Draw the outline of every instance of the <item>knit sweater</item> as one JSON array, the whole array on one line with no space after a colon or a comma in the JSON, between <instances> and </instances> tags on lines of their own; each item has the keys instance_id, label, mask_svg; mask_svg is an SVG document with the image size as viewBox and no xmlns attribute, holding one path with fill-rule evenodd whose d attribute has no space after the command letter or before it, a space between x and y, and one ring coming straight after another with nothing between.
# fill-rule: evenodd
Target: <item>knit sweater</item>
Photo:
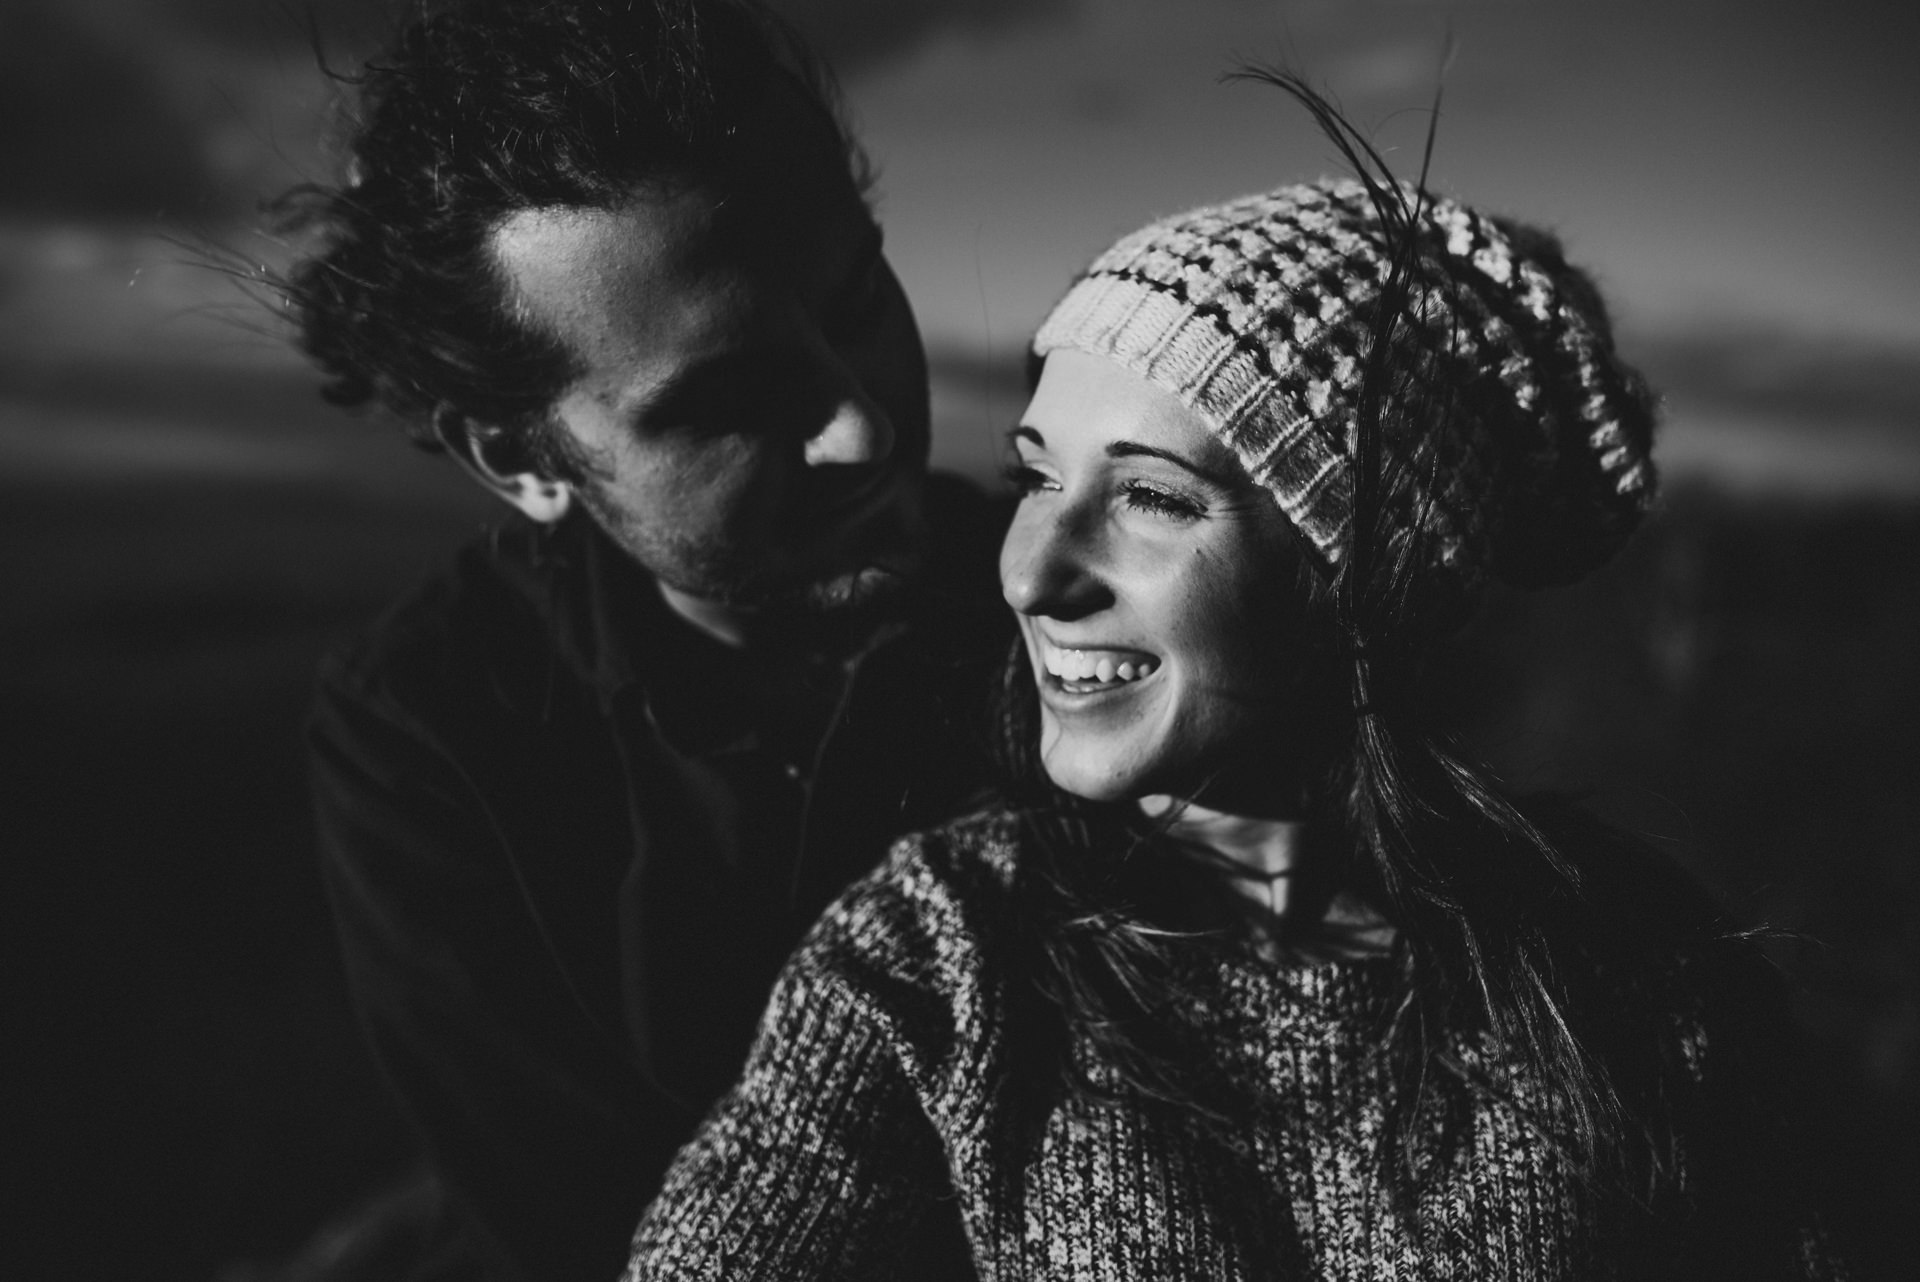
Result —
<instances>
[{"instance_id":1,"label":"knit sweater","mask_svg":"<svg viewBox=\"0 0 1920 1282\"><path fill-rule=\"evenodd\" d=\"M1769 1208L1750 1225L1704 1212L1698 1174L1676 1177L1682 1193L1630 1214L1601 1214L1523 1114L1538 1111L1523 1089L1475 1097L1460 1138L1422 1188L1416 1225L1396 1211L1373 1156L1386 1088L1378 1045L1381 1010L1400 981L1386 958L1282 965L1249 948L1217 950L1197 1015L1223 1068L1252 1105L1230 1135L1129 1098L1061 1100L1035 1139L1016 1119L1005 1027L1014 975L1011 898L1019 855L1018 823L1004 813L977 817L904 841L830 910L792 959L774 993L743 1078L682 1153L638 1229L627 1279L857 1279L888 1275L904 1235L937 1198L957 1198L979 1276L987 1282L1015 1279L1577 1279L1663 1276L1844 1277L1817 1237ZM1696 1001L1677 1003L1689 1071L1706 1081L1714 1053ZM1112 1072L1089 1045L1072 1050L1096 1085ZM1469 1060L1486 1049L1463 1037L1458 1052Z\"/></svg>"}]
</instances>

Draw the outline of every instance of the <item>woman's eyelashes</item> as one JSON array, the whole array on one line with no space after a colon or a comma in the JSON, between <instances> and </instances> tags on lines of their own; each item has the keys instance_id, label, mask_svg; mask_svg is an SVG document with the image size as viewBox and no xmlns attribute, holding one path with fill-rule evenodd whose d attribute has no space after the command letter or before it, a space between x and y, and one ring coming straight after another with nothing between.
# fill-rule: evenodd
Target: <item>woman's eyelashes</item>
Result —
<instances>
[{"instance_id":1,"label":"woman's eyelashes","mask_svg":"<svg viewBox=\"0 0 1920 1282\"><path fill-rule=\"evenodd\" d=\"M1121 487L1127 505L1133 509L1180 522L1188 522L1204 517L1208 511L1205 504L1169 488L1139 480L1125 482Z\"/></svg>"},{"instance_id":2,"label":"woman's eyelashes","mask_svg":"<svg viewBox=\"0 0 1920 1282\"><path fill-rule=\"evenodd\" d=\"M1002 479L1018 495L1022 497L1052 484L1051 479L1037 469L1022 461L1015 460L1006 464L1002 470Z\"/></svg>"},{"instance_id":3,"label":"woman's eyelashes","mask_svg":"<svg viewBox=\"0 0 1920 1282\"><path fill-rule=\"evenodd\" d=\"M1184 523L1200 519L1209 513L1206 502L1175 487L1135 477L1117 480L1114 485L1115 495L1125 508L1156 517ZM1060 481L1029 463L1015 459L1003 469L1003 479L1018 496L1024 497L1043 490L1062 489Z\"/></svg>"}]
</instances>

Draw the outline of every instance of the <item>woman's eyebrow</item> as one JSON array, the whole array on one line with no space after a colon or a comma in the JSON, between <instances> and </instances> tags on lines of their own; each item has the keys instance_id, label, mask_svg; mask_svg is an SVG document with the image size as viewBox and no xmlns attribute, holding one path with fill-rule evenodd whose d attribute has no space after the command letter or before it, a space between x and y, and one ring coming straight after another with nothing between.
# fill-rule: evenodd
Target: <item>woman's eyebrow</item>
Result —
<instances>
[{"instance_id":1,"label":"woman's eyebrow","mask_svg":"<svg viewBox=\"0 0 1920 1282\"><path fill-rule=\"evenodd\" d=\"M1233 479L1210 469L1175 452L1137 442L1123 440L1110 443L1105 452L1108 457L1116 459L1145 456L1159 459L1173 464L1215 487L1229 490L1235 488Z\"/></svg>"}]
</instances>

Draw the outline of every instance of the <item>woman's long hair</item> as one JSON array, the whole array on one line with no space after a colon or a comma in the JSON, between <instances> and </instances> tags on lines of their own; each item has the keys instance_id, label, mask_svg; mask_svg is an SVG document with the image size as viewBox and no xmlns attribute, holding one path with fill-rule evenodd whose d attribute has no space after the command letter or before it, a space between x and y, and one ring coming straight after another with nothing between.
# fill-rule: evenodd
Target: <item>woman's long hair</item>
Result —
<instances>
[{"instance_id":1,"label":"woman's long hair","mask_svg":"<svg viewBox=\"0 0 1920 1282\"><path fill-rule=\"evenodd\" d=\"M1418 449L1390 456L1382 440L1415 441L1470 409L1396 340L1412 309L1426 304L1418 258L1427 242L1425 181L1405 187L1339 111L1292 74L1257 68L1241 74L1281 88L1305 106L1369 190L1392 267L1370 325L1353 465L1350 550L1333 573L1303 572L1304 618L1352 689L1330 722L1310 815L1317 871L1392 924L1399 982L1380 1034L1391 1083L1377 1155L1398 1204L1411 1215L1421 1186L1473 1096L1491 1094L1514 1104L1587 1187L1645 1202L1674 1160L1665 1099L1678 1048L1654 1001L1634 1001L1616 986L1640 982L1652 953L1670 948L1674 930L1708 930L1710 912L1647 851L1554 802L1517 803L1430 727L1418 703L1420 668L1434 635L1422 611ZM1192 1008L1183 961L1201 942L1156 920L1136 875L1158 836L1130 807L1087 803L1050 786L1039 763L1036 692L1025 654L1016 646L1003 684L998 733L1011 799L1024 818L1027 931L1036 983L1028 1007L1016 1002L1016 1042L1051 1065L1028 1083L1074 1094L1101 1093L1065 1051L1068 1035L1096 1044L1131 1096L1214 1124L1232 1122L1235 1101L1215 1088L1182 1013ZM1652 874L1644 893L1671 896L1663 926L1629 907L1613 887ZM1460 1039L1478 1032L1494 1050L1487 1056L1461 1057Z\"/></svg>"}]
</instances>

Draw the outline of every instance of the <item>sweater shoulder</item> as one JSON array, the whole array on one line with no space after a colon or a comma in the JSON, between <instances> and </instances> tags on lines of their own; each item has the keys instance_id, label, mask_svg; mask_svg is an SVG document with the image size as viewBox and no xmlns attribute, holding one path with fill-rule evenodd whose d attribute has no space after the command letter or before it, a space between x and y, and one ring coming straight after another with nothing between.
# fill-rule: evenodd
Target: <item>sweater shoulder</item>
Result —
<instances>
[{"instance_id":1,"label":"sweater shoulder","mask_svg":"<svg viewBox=\"0 0 1920 1282\"><path fill-rule=\"evenodd\" d=\"M1014 816L1002 811L984 811L900 839L872 872L849 887L816 926L802 950L821 964L896 970L939 969L943 959L979 949L1010 929L1009 912L1016 863L1017 825Z\"/></svg>"},{"instance_id":2,"label":"sweater shoulder","mask_svg":"<svg viewBox=\"0 0 1920 1282\"><path fill-rule=\"evenodd\" d=\"M793 992L824 985L853 1003L882 1030L924 1099L944 1094L951 1083L976 1076L980 1061L992 1054L993 1029L998 1025L1006 957L1014 939L1013 894L1017 823L1010 814L986 812L899 840L875 870L849 887L817 923L789 964L784 983Z\"/></svg>"}]
</instances>

